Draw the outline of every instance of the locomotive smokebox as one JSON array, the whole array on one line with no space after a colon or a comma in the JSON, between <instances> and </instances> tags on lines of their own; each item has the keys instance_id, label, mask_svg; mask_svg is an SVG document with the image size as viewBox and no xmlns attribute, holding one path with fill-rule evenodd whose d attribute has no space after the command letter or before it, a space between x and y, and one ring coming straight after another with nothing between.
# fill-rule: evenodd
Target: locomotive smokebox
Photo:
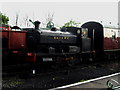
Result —
<instances>
[{"instance_id":1,"label":"locomotive smokebox","mask_svg":"<svg viewBox=\"0 0 120 90\"><path fill-rule=\"evenodd\" d=\"M36 21L34 22L35 26L35 30L38 30L39 28L40 22L38 21Z\"/></svg>"}]
</instances>

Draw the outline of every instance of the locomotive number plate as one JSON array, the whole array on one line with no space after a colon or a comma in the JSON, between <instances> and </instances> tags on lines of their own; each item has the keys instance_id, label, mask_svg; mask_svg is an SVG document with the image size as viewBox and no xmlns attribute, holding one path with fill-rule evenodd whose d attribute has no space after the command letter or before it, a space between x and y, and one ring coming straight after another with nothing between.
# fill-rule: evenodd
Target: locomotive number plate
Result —
<instances>
[{"instance_id":1,"label":"locomotive number plate","mask_svg":"<svg viewBox=\"0 0 120 90\"><path fill-rule=\"evenodd\" d=\"M53 61L53 59L51 58L43 58L44 63L46 61Z\"/></svg>"}]
</instances>

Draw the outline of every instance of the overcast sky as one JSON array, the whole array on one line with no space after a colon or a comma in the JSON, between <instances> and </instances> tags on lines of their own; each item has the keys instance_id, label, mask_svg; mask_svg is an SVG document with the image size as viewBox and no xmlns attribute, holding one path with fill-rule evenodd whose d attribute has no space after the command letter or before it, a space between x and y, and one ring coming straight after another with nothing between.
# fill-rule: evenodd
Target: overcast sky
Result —
<instances>
[{"instance_id":1,"label":"overcast sky","mask_svg":"<svg viewBox=\"0 0 120 90\"><path fill-rule=\"evenodd\" d=\"M15 25L15 21L16 13L20 14L19 15L19 19L18 24L24 26L23 20L28 16L28 18L33 20L38 20L44 23L46 22L46 18L49 13L52 14L54 13L54 18L53 22L56 23L54 24L60 26L67 22L71 20L75 20L74 21L83 23L87 21L96 21L100 22L100 21L104 22L102 24L104 25L113 26L117 27L118 21L118 3L116 2L55 2L57 3L53 2L22 2L24 3L16 2L17 3L12 2L8 3L9 2L3 2L5 3L1 3L2 7L2 13L6 14L10 19L9 24L11 25ZM111 22L111 25L108 23Z\"/></svg>"}]
</instances>

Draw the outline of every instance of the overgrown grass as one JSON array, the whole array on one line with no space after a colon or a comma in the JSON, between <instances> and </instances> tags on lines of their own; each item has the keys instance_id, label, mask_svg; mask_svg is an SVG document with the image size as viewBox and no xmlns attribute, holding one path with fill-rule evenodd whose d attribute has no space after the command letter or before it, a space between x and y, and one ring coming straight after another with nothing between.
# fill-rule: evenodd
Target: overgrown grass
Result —
<instances>
[{"instance_id":1,"label":"overgrown grass","mask_svg":"<svg viewBox=\"0 0 120 90\"><path fill-rule=\"evenodd\" d=\"M81 80L78 82L83 82L88 80Z\"/></svg>"},{"instance_id":2,"label":"overgrown grass","mask_svg":"<svg viewBox=\"0 0 120 90\"><path fill-rule=\"evenodd\" d=\"M23 81L19 79L15 78L12 78L8 79L3 79L2 82L2 87L5 88L12 88L16 87L21 84L23 84Z\"/></svg>"}]
</instances>

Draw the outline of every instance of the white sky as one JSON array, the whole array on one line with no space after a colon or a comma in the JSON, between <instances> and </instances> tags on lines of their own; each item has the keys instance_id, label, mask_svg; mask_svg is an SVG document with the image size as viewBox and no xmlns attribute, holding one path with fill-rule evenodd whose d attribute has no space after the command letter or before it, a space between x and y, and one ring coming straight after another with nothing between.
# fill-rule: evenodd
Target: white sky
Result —
<instances>
[{"instance_id":1,"label":"white sky","mask_svg":"<svg viewBox=\"0 0 120 90\"><path fill-rule=\"evenodd\" d=\"M98 22L102 21L103 23L104 24L102 25L113 26L117 27L118 21L118 2L15 2L3 2L2 4L1 2L2 8L2 13L6 14L10 19L9 24L11 25L15 25L15 17L17 12L19 15L19 25L24 25L23 22L23 18L26 18L27 16L31 19L38 20L44 23L46 22L46 18L49 13L51 14L54 13L54 18L53 22L57 25L60 26L67 22L71 20L71 19L77 22L79 22L83 23L87 21L98 21ZM109 22L112 22L112 24L110 25Z\"/></svg>"}]
</instances>

